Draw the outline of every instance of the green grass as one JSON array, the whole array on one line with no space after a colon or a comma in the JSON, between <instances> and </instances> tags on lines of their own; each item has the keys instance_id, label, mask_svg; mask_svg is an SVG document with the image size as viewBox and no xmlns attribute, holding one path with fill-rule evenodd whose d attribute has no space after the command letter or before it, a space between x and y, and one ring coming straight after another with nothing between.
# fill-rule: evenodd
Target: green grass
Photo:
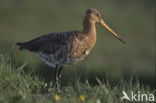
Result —
<instances>
[{"instance_id":1,"label":"green grass","mask_svg":"<svg viewBox=\"0 0 156 103\"><path fill-rule=\"evenodd\" d=\"M153 93L155 89L152 89L146 85L139 83L139 80L135 81L134 83L133 78L132 76L129 82L122 79L114 86L113 87L110 83L108 79L107 82L101 82L101 80L97 78L98 85L91 85L86 79L85 83L82 82L78 79L71 81L68 85L62 86L59 92L57 89L53 88L53 83L51 82L47 82L43 79L42 79L38 76L34 75L34 73L28 73L24 71L25 65L26 64L24 64L20 66L16 66L9 56L5 56L1 55L0 58L0 103L56 103L54 102L61 103L82 103L80 102L87 103L121 103L122 92L123 90L127 92L128 93L133 90L136 94L139 90L141 93ZM55 101L54 95L59 95L60 98L59 101ZM86 99L83 101L79 100L81 99L79 98L83 96Z\"/></svg>"}]
</instances>

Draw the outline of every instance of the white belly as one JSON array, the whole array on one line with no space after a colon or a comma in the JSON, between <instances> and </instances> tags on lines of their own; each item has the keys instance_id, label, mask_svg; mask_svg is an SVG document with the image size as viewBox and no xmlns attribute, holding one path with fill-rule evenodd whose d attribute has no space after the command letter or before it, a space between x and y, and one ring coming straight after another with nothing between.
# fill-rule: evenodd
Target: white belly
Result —
<instances>
[{"instance_id":1,"label":"white belly","mask_svg":"<svg viewBox=\"0 0 156 103\"><path fill-rule=\"evenodd\" d=\"M42 59L40 60L42 60L48 65L55 68L57 66L55 65L60 65L62 64L58 62L53 55L50 55L44 54L40 52L35 54L40 58Z\"/></svg>"}]
</instances>

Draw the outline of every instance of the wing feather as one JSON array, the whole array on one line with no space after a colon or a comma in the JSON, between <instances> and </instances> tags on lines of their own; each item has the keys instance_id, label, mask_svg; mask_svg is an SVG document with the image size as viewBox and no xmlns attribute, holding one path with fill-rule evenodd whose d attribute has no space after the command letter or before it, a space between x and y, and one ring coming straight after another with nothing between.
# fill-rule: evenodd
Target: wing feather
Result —
<instances>
[{"instance_id":1,"label":"wing feather","mask_svg":"<svg viewBox=\"0 0 156 103\"><path fill-rule=\"evenodd\" d=\"M69 40L70 38L78 33L78 31L74 31L70 32L57 32L46 35L39 37L36 38L32 40L22 43L16 43L19 47L20 45L20 49L25 49L29 50L33 52L42 52L48 54L52 54L64 46L69 42L70 42Z\"/></svg>"}]
</instances>

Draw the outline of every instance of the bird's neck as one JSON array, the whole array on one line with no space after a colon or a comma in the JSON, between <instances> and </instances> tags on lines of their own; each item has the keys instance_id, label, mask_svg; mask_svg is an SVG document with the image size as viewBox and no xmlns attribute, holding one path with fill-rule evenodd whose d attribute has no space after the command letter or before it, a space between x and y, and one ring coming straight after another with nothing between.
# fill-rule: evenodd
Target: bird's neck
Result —
<instances>
[{"instance_id":1,"label":"bird's neck","mask_svg":"<svg viewBox=\"0 0 156 103\"><path fill-rule=\"evenodd\" d=\"M95 46L96 38L96 31L95 22L93 21L89 21L88 19L84 19L83 26L83 34L87 36L85 37L89 37L86 39L86 43L89 44L90 48L93 48L94 44Z\"/></svg>"},{"instance_id":2,"label":"bird's neck","mask_svg":"<svg viewBox=\"0 0 156 103\"><path fill-rule=\"evenodd\" d=\"M94 35L92 34L96 35L96 31L95 22L93 21L88 20L90 19L85 18L83 22L83 33L89 35Z\"/></svg>"}]
</instances>

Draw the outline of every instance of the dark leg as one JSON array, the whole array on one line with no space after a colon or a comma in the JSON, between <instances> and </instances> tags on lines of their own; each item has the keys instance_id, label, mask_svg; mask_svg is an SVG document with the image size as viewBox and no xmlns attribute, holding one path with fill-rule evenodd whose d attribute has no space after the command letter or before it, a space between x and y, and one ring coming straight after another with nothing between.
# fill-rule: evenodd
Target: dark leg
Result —
<instances>
[{"instance_id":1,"label":"dark leg","mask_svg":"<svg viewBox=\"0 0 156 103\"><path fill-rule=\"evenodd\" d=\"M61 77L63 66L61 66L58 72L58 79L62 78Z\"/></svg>"},{"instance_id":2,"label":"dark leg","mask_svg":"<svg viewBox=\"0 0 156 103\"><path fill-rule=\"evenodd\" d=\"M54 73L54 87L58 87L58 66L56 65Z\"/></svg>"},{"instance_id":3,"label":"dark leg","mask_svg":"<svg viewBox=\"0 0 156 103\"><path fill-rule=\"evenodd\" d=\"M58 88L59 91L59 82L58 84L60 77L61 79L61 75L63 67L61 66L62 67L58 67L58 65L56 65L55 69L55 73L54 77L55 75L54 80L55 78L54 82L54 86Z\"/></svg>"}]
</instances>

